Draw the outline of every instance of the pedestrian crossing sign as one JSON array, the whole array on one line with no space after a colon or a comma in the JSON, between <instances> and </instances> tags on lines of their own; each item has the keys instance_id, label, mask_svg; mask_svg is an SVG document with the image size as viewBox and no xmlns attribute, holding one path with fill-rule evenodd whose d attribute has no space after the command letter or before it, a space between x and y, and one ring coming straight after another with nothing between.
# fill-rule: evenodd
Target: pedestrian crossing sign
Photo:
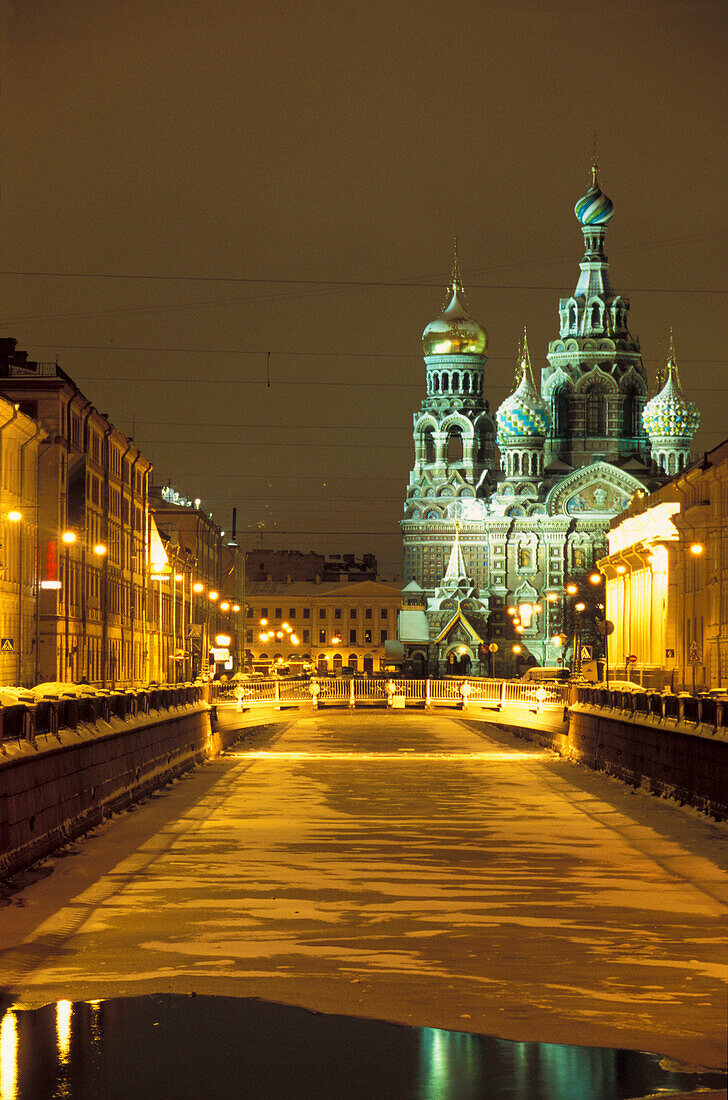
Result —
<instances>
[{"instance_id":1,"label":"pedestrian crossing sign","mask_svg":"<svg viewBox=\"0 0 728 1100\"><path fill-rule=\"evenodd\" d=\"M0 644L0 652L6 653L10 652L14 652L14 638L6 637L2 637Z\"/></svg>"},{"instance_id":2,"label":"pedestrian crossing sign","mask_svg":"<svg viewBox=\"0 0 728 1100\"><path fill-rule=\"evenodd\" d=\"M582 645L580 651L580 659L583 661L588 661L592 659L593 650L591 645Z\"/></svg>"}]
</instances>

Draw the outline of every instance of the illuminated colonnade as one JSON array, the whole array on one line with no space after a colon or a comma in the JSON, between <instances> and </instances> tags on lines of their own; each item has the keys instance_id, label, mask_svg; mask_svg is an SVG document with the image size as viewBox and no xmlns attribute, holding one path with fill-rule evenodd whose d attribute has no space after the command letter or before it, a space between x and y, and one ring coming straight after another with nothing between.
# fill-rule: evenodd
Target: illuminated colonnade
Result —
<instances>
[{"instance_id":1,"label":"illuminated colonnade","mask_svg":"<svg viewBox=\"0 0 728 1100\"><path fill-rule=\"evenodd\" d=\"M678 531L672 522L672 516L679 512L680 506L676 501L659 503L636 514L629 514L612 528L608 534L609 554L597 564L606 577L606 615L614 623L614 631L609 640L609 662L612 669L625 668L629 655L637 656L636 668L671 673L676 667L676 600L670 597L670 588L675 586L671 557L679 539Z\"/></svg>"}]
</instances>

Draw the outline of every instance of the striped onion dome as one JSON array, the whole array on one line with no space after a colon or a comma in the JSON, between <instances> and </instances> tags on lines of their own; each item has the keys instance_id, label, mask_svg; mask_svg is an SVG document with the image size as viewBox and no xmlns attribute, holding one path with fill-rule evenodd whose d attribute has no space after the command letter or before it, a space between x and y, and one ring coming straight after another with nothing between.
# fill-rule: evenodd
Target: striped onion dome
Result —
<instances>
[{"instance_id":1,"label":"striped onion dome","mask_svg":"<svg viewBox=\"0 0 728 1100\"><path fill-rule=\"evenodd\" d=\"M614 214L614 206L612 200L602 192L598 184L597 175L597 166L595 162L592 166L592 183L586 194L579 198L574 208L575 215L582 226L595 226L606 225Z\"/></svg>"}]
</instances>

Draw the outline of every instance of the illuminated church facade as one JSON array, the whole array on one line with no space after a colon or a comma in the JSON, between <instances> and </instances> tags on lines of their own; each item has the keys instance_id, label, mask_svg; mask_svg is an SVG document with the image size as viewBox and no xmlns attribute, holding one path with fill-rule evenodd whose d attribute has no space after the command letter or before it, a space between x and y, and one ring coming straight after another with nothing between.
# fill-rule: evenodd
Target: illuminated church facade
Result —
<instances>
[{"instance_id":1,"label":"illuminated church facade","mask_svg":"<svg viewBox=\"0 0 728 1100\"><path fill-rule=\"evenodd\" d=\"M531 664L550 666L573 661L576 645L585 654L600 647L597 633L599 589L586 580L606 551L609 523L637 493L647 493L690 463L690 442L699 422L695 407L684 399L672 351L662 390L648 402L648 384L638 341L628 329L629 301L612 288L604 242L614 204L600 189L594 164L590 189L574 206L585 246L574 294L559 301L559 334L550 344L537 387L525 338L519 351L514 390L494 413L484 395L488 342L486 329L471 317L456 258L446 301L440 314L422 333L427 392L413 420L415 458L408 484L402 522L405 584L399 634L409 668L431 674L515 675ZM591 603L578 603L589 592Z\"/></svg>"}]
</instances>

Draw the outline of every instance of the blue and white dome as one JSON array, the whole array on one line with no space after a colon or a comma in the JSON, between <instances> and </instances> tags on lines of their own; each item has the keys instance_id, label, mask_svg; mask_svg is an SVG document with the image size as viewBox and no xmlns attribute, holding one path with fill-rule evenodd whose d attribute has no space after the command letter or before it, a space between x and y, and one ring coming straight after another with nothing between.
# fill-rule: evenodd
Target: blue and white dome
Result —
<instances>
[{"instance_id":1,"label":"blue and white dome","mask_svg":"<svg viewBox=\"0 0 728 1100\"><path fill-rule=\"evenodd\" d=\"M670 357L667 365L668 373L667 379L661 391L645 404L642 416L644 428L651 440L667 438L689 440L693 437L699 427L700 415L694 403L686 400L683 394L674 358Z\"/></svg>"},{"instance_id":2,"label":"blue and white dome","mask_svg":"<svg viewBox=\"0 0 728 1100\"><path fill-rule=\"evenodd\" d=\"M501 405L496 412L497 434L498 441L531 438L545 438L550 428L550 417L548 408L537 392L531 376L530 365L526 353L521 360L521 378L515 390Z\"/></svg>"},{"instance_id":3,"label":"blue and white dome","mask_svg":"<svg viewBox=\"0 0 728 1100\"><path fill-rule=\"evenodd\" d=\"M578 199L574 209L575 215L583 227L607 225L614 213L614 206L612 200L602 192L598 185L596 164L592 165L592 183L587 193Z\"/></svg>"}]
</instances>

